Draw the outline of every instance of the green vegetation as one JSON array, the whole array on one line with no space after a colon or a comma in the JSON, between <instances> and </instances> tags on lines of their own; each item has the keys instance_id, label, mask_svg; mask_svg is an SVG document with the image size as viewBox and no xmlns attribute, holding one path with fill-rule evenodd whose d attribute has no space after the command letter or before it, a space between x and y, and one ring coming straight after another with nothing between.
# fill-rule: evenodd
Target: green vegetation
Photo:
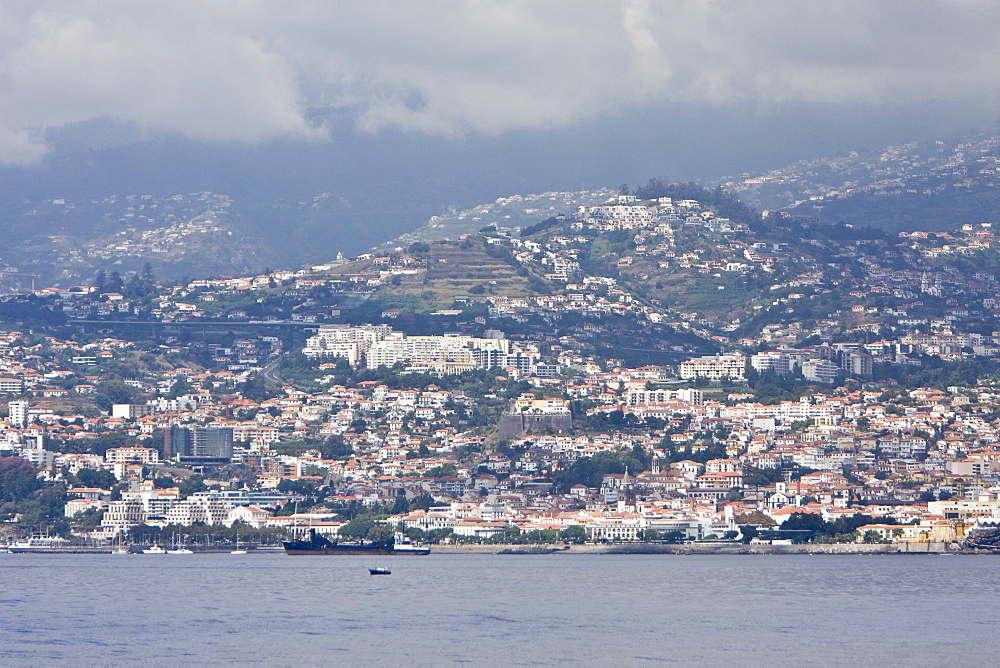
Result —
<instances>
[{"instance_id":1,"label":"green vegetation","mask_svg":"<svg viewBox=\"0 0 1000 668\"><path fill-rule=\"evenodd\" d=\"M670 197L676 200L681 199L694 199L715 209L720 216L759 229L761 224L760 214L737 198L720 187L710 190L705 188L696 182L678 183L670 183L668 177L653 177L643 186L636 188L634 194L641 199L655 199L661 197Z\"/></svg>"},{"instance_id":2,"label":"green vegetation","mask_svg":"<svg viewBox=\"0 0 1000 668\"><path fill-rule=\"evenodd\" d=\"M10 519L16 514L21 515L17 525L22 531L31 532L50 533L54 535L69 535L69 525L63 514L66 498L65 487L61 485L47 486L37 477L38 471L32 464L23 458L13 456L0 458L0 519Z\"/></svg>"},{"instance_id":3,"label":"green vegetation","mask_svg":"<svg viewBox=\"0 0 1000 668\"><path fill-rule=\"evenodd\" d=\"M898 524L898 521L890 517L877 518L861 514L857 514L846 517L841 517L829 522L825 521L818 515L807 513L793 513L775 531L768 533L772 538L789 537L795 542L856 542L858 537L857 529L862 526L870 524ZM866 531L865 542L871 542Z\"/></svg>"},{"instance_id":4,"label":"green vegetation","mask_svg":"<svg viewBox=\"0 0 1000 668\"><path fill-rule=\"evenodd\" d=\"M237 520L230 528L223 525L196 525L184 526L171 524L161 527L141 524L131 528L127 534L127 540L132 543L143 545L159 544L165 546L178 542L183 545L191 545L236 547L237 537L241 545L255 544L264 545L278 545L287 538L283 529L279 527L256 528Z\"/></svg>"},{"instance_id":5,"label":"green vegetation","mask_svg":"<svg viewBox=\"0 0 1000 668\"><path fill-rule=\"evenodd\" d=\"M627 452L600 452L591 457L578 459L567 467L553 472L555 487L560 493L567 493L572 486L580 484L593 488L599 488L606 474L623 474L627 469L632 475L649 470L651 462L651 456L639 446Z\"/></svg>"}]
</instances>

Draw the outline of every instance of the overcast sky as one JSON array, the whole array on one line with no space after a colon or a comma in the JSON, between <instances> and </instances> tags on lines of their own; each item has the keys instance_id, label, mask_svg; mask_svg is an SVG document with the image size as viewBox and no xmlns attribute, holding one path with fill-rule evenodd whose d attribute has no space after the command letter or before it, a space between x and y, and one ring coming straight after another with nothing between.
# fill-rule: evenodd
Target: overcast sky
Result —
<instances>
[{"instance_id":1,"label":"overcast sky","mask_svg":"<svg viewBox=\"0 0 1000 668\"><path fill-rule=\"evenodd\" d=\"M656 134L671 125L702 136L684 137L685 148L725 137L754 146L753 134L772 141L784 135L842 134L845 140L894 141L901 130L948 131L993 123L1000 90L1000 3L990 0L884 0L859 2L757 1L558 2L310 1L278 2L6 0L0 5L0 162L30 164L50 151L47 131L95 119L121 120L151 135L177 135L198 141L256 143L285 138L336 145L337 135L317 110L333 108L349 118L352 133L423 135L456 142L497 141L509 136L553 136L585 143L588 134L629 123L629 135Z\"/></svg>"}]
</instances>

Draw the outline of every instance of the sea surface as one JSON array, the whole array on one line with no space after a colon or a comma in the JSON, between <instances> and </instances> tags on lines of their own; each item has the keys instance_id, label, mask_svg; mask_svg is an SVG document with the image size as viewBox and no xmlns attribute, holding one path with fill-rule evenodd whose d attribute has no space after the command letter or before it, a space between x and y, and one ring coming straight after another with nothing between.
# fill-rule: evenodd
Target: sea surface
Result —
<instances>
[{"instance_id":1,"label":"sea surface","mask_svg":"<svg viewBox=\"0 0 1000 668\"><path fill-rule=\"evenodd\" d=\"M1000 558L985 556L851 556L797 555L775 556L575 555L432 555L425 557L294 557L275 553L241 555L54 555L0 554L0 665L267 665L559 665L622 666L667 663L686 665L996 665L1000 660ZM368 566L389 565L391 576L369 576Z\"/></svg>"}]
</instances>

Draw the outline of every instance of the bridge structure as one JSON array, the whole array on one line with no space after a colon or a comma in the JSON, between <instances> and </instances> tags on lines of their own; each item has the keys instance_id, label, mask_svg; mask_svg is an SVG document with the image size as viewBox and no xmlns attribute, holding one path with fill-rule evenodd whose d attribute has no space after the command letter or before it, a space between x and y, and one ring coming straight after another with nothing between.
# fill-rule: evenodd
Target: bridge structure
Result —
<instances>
[{"instance_id":1,"label":"bridge structure","mask_svg":"<svg viewBox=\"0 0 1000 668\"><path fill-rule=\"evenodd\" d=\"M148 330L153 338L168 335L180 335L184 333L205 335L210 334L235 334L243 332L266 331L284 332L318 330L320 323L283 320L279 321L263 320L201 320L179 321L137 320L72 319L67 321L67 325L74 325L92 329L125 330Z\"/></svg>"}]
</instances>

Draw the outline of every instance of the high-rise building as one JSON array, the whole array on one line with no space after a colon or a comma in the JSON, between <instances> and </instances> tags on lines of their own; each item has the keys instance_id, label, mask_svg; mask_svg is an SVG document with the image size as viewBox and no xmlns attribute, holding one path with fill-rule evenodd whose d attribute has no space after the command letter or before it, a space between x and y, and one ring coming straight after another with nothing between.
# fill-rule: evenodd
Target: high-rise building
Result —
<instances>
[{"instance_id":1,"label":"high-rise building","mask_svg":"<svg viewBox=\"0 0 1000 668\"><path fill-rule=\"evenodd\" d=\"M9 420L13 426L19 428L25 428L28 424L28 417L29 401L12 401L8 403Z\"/></svg>"},{"instance_id":2,"label":"high-rise building","mask_svg":"<svg viewBox=\"0 0 1000 668\"><path fill-rule=\"evenodd\" d=\"M233 449L233 428L201 427L187 427L173 426L164 432L164 441L165 456L176 458L181 457L214 458L227 459L231 458Z\"/></svg>"},{"instance_id":3,"label":"high-rise building","mask_svg":"<svg viewBox=\"0 0 1000 668\"><path fill-rule=\"evenodd\" d=\"M851 375L864 376L870 376L873 372L873 358L869 355L863 353L851 352L844 352L841 359L841 368Z\"/></svg>"}]
</instances>

